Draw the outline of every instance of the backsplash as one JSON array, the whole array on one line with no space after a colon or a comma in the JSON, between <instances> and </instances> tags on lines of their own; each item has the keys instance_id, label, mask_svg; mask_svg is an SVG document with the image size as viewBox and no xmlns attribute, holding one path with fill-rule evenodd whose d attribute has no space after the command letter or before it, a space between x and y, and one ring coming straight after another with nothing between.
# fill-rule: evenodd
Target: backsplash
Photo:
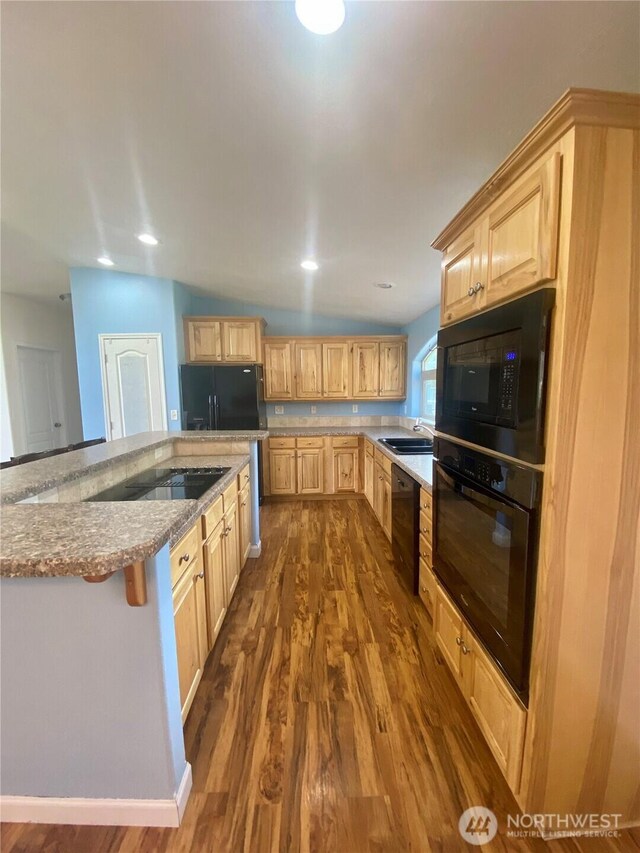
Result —
<instances>
[{"instance_id":1,"label":"backsplash","mask_svg":"<svg viewBox=\"0 0 640 853\"><path fill-rule=\"evenodd\" d=\"M267 428L306 427L320 427L324 426L331 427L335 426L350 427L398 426L411 429L416 419L397 415L360 415L338 416L333 415L317 416L298 416L274 415L268 414Z\"/></svg>"}]
</instances>

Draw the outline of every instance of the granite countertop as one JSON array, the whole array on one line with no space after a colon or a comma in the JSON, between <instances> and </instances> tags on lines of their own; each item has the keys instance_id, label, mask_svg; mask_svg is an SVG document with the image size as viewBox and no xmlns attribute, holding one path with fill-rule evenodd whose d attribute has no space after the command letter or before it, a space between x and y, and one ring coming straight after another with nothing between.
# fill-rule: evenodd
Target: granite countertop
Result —
<instances>
[{"instance_id":1,"label":"granite countertop","mask_svg":"<svg viewBox=\"0 0 640 853\"><path fill-rule=\"evenodd\" d=\"M365 437L371 440L379 450L407 473L419 482L426 491L431 492L433 480L433 455L397 455L384 445L379 443L379 439L384 438L408 437L421 438L428 437L422 432L418 433L401 427L393 426L329 427L315 426L313 427L291 427L269 428L269 437L341 436L347 436L352 435Z\"/></svg>"},{"instance_id":2,"label":"granite countertop","mask_svg":"<svg viewBox=\"0 0 640 853\"><path fill-rule=\"evenodd\" d=\"M0 504L12 503L91 474L96 474L113 464L131 461L136 457L150 450L161 448L176 440L203 441L251 441L267 438L269 433L264 430L246 431L156 431L143 433L20 465L0 471Z\"/></svg>"},{"instance_id":3,"label":"granite countertop","mask_svg":"<svg viewBox=\"0 0 640 853\"><path fill-rule=\"evenodd\" d=\"M168 467L230 467L229 471L198 500L111 502L91 502L4 505L0 509L0 524L3 532L0 547L0 575L7 577L21 576L32 577L103 575L154 555L168 541L171 547L188 531L198 517L225 489L249 461L248 454L231 455L175 456L162 463Z\"/></svg>"}]
</instances>

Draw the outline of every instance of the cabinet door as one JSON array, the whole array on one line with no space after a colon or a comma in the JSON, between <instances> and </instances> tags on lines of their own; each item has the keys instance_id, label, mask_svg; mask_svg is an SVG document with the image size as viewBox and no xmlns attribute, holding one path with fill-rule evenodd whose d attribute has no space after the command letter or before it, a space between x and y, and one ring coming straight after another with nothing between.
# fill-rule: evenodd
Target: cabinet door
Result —
<instances>
[{"instance_id":1,"label":"cabinet door","mask_svg":"<svg viewBox=\"0 0 640 853\"><path fill-rule=\"evenodd\" d=\"M291 354L292 346L290 342L279 343L265 342L264 347L264 365L265 399L291 399L293 394L293 379Z\"/></svg>"},{"instance_id":2,"label":"cabinet door","mask_svg":"<svg viewBox=\"0 0 640 853\"><path fill-rule=\"evenodd\" d=\"M352 346L352 397L378 397L379 387L379 342L354 342Z\"/></svg>"},{"instance_id":3,"label":"cabinet door","mask_svg":"<svg viewBox=\"0 0 640 853\"><path fill-rule=\"evenodd\" d=\"M295 362L296 366L295 375L295 398L306 399L304 398L317 399L322 397L322 343L307 343L295 342Z\"/></svg>"},{"instance_id":4,"label":"cabinet door","mask_svg":"<svg viewBox=\"0 0 640 853\"><path fill-rule=\"evenodd\" d=\"M270 485L270 491L272 495L296 494L296 454L294 449L270 449L269 453Z\"/></svg>"},{"instance_id":5,"label":"cabinet door","mask_svg":"<svg viewBox=\"0 0 640 853\"><path fill-rule=\"evenodd\" d=\"M526 712L509 688L482 647L469 631L465 629L463 652L467 650L464 656L464 693L481 730L506 778L512 790L517 793L519 787L526 719Z\"/></svg>"},{"instance_id":6,"label":"cabinet door","mask_svg":"<svg viewBox=\"0 0 640 853\"><path fill-rule=\"evenodd\" d=\"M364 467L364 481L365 479L364 490L365 496L367 500L372 507L374 506L374 498L373 494L374 484L374 464L373 455L365 452Z\"/></svg>"},{"instance_id":7,"label":"cabinet door","mask_svg":"<svg viewBox=\"0 0 640 853\"><path fill-rule=\"evenodd\" d=\"M384 488L384 481L385 479L383 469L379 462L375 461L373 471L373 506L374 512L381 524L383 510Z\"/></svg>"},{"instance_id":8,"label":"cabinet door","mask_svg":"<svg viewBox=\"0 0 640 853\"><path fill-rule=\"evenodd\" d=\"M381 342L379 346L380 356L380 384L379 393L381 397L406 397L406 373L405 344L402 340L394 342Z\"/></svg>"},{"instance_id":9,"label":"cabinet door","mask_svg":"<svg viewBox=\"0 0 640 853\"><path fill-rule=\"evenodd\" d=\"M238 513L240 569L244 568L251 546L251 517L252 513L251 494L251 486L248 482L238 494Z\"/></svg>"},{"instance_id":10,"label":"cabinet door","mask_svg":"<svg viewBox=\"0 0 640 853\"><path fill-rule=\"evenodd\" d=\"M434 573L425 560L419 559L419 595L429 613L434 616L436 590L437 586Z\"/></svg>"},{"instance_id":11,"label":"cabinet door","mask_svg":"<svg viewBox=\"0 0 640 853\"><path fill-rule=\"evenodd\" d=\"M225 525L223 520L218 525L205 544L206 570L206 589L208 624L208 640L209 650L213 647L218 635L226 613L225 591L224 556L224 534Z\"/></svg>"},{"instance_id":12,"label":"cabinet door","mask_svg":"<svg viewBox=\"0 0 640 853\"><path fill-rule=\"evenodd\" d=\"M202 640L206 633L206 621L203 608L207 606L204 601L204 589L200 575L200 564L195 559L185 572L173 591L174 618L180 695L183 722L185 721L201 678L206 652L203 653Z\"/></svg>"},{"instance_id":13,"label":"cabinet door","mask_svg":"<svg viewBox=\"0 0 640 853\"><path fill-rule=\"evenodd\" d=\"M450 669L458 681L462 683L462 659L463 627L461 618L438 585L436 592L435 611L435 631L436 641Z\"/></svg>"},{"instance_id":14,"label":"cabinet door","mask_svg":"<svg viewBox=\"0 0 640 853\"><path fill-rule=\"evenodd\" d=\"M221 360L222 356L220 322L206 319L201 320L187 319L185 323L185 336L187 348L187 362L216 362Z\"/></svg>"},{"instance_id":15,"label":"cabinet door","mask_svg":"<svg viewBox=\"0 0 640 853\"><path fill-rule=\"evenodd\" d=\"M240 568L239 541L239 533L237 521L237 513L236 506L234 503L226 513L223 521L225 525L223 546L224 552L225 588L226 605L228 609L239 578Z\"/></svg>"},{"instance_id":16,"label":"cabinet door","mask_svg":"<svg viewBox=\"0 0 640 853\"><path fill-rule=\"evenodd\" d=\"M382 483L381 525L390 543L392 539L392 514L391 499L392 493L390 480L384 475Z\"/></svg>"},{"instance_id":17,"label":"cabinet door","mask_svg":"<svg viewBox=\"0 0 640 853\"><path fill-rule=\"evenodd\" d=\"M322 494L324 491L324 454L323 449L319 448L297 449L297 493L302 494Z\"/></svg>"},{"instance_id":18,"label":"cabinet door","mask_svg":"<svg viewBox=\"0 0 640 853\"><path fill-rule=\"evenodd\" d=\"M323 396L329 398L345 398L349 396L349 365L350 347L347 342L322 343L323 365Z\"/></svg>"},{"instance_id":19,"label":"cabinet door","mask_svg":"<svg viewBox=\"0 0 640 853\"><path fill-rule=\"evenodd\" d=\"M487 220L485 218L481 223L468 229L447 248L442 259L441 306L441 326L451 323L476 312L483 307L486 295L485 281Z\"/></svg>"},{"instance_id":20,"label":"cabinet door","mask_svg":"<svg viewBox=\"0 0 640 853\"><path fill-rule=\"evenodd\" d=\"M488 217L488 237L486 287L486 305L508 299L520 292L556 277L560 187L560 154L556 152L531 174L516 183L505 198L500 200L490 209Z\"/></svg>"},{"instance_id":21,"label":"cabinet door","mask_svg":"<svg viewBox=\"0 0 640 853\"><path fill-rule=\"evenodd\" d=\"M223 359L227 362L241 362L254 363L258 361L258 340L257 327L255 321L223 321Z\"/></svg>"},{"instance_id":22,"label":"cabinet door","mask_svg":"<svg viewBox=\"0 0 640 853\"><path fill-rule=\"evenodd\" d=\"M334 490L336 493L347 492L358 492L358 469L359 451L356 449L345 448L343 449L334 450Z\"/></svg>"}]
</instances>

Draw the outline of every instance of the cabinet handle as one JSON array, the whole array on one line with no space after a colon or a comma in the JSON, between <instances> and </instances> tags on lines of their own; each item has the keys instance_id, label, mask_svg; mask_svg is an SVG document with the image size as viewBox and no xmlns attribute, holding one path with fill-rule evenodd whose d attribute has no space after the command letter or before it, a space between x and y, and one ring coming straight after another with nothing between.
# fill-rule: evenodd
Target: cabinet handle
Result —
<instances>
[{"instance_id":1,"label":"cabinet handle","mask_svg":"<svg viewBox=\"0 0 640 853\"><path fill-rule=\"evenodd\" d=\"M204 579L204 570L201 571L201 572L195 575L195 579L200 578L200 579Z\"/></svg>"},{"instance_id":2,"label":"cabinet handle","mask_svg":"<svg viewBox=\"0 0 640 853\"><path fill-rule=\"evenodd\" d=\"M463 642L462 638L463 637L460 636L456 637L456 644L459 646L461 646Z\"/></svg>"},{"instance_id":3,"label":"cabinet handle","mask_svg":"<svg viewBox=\"0 0 640 853\"><path fill-rule=\"evenodd\" d=\"M179 566L182 562L189 562L190 558L190 557L189 553L186 553L180 557L178 562Z\"/></svg>"},{"instance_id":4,"label":"cabinet handle","mask_svg":"<svg viewBox=\"0 0 640 853\"><path fill-rule=\"evenodd\" d=\"M461 650L464 655L470 654L469 653L470 651L468 647L463 643L461 646Z\"/></svg>"},{"instance_id":5,"label":"cabinet handle","mask_svg":"<svg viewBox=\"0 0 640 853\"><path fill-rule=\"evenodd\" d=\"M422 592L426 593L427 589L426 586L423 585L421 588L422 590Z\"/></svg>"},{"instance_id":6,"label":"cabinet handle","mask_svg":"<svg viewBox=\"0 0 640 853\"><path fill-rule=\"evenodd\" d=\"M468 289L468 295L469 297L473 297L475 292L474 287L473 285L470 285Z\"/></svg>"},{"instance_id":7,"label":"cabinet handle","mask_svg":"<svg viewBox=\"0 0 640 853\"><path fill-rule=\"evenodd\" d=\"M245 474L244 476L245 480L249 480L250 479L250 475L249 474Z\"/></svg>"},{"instance_id":8,"label":"cabinet handle","mask_svg":"<svg viewBox=\"0 0 640 853\"><path fill-rule=\"evenodd\" d=\"M247 503L246 500L242 502L241 505L242 506L246 506Z\"/></svg>"},{"instance_id":9,"label":"cabinet handle","mask_svg":"<svg viewBox=\"0 0 640 853\"><path fill-rule=\"evenodd\" d=\"M475 294L476 294L483 289L484 289L484 285L480 282L476 282L473 288Z\"/></svg>"},{"instance_id":10,"label":"cabinet handle","mask_svg":"<svg viewBox=\"0 0 640 853\"><path fill-rule=\"evenodd\" d=\"M428 532L428 528L427 527L423 527L422 530L422 532L426 534Z\"/></svg>"},{"instance_id":11,"label":"cabinet handle","mask_svg":"<svg viewBox=\"0 0 640 853\"><path fill-rule=\"evenodd\" d=\"M231 527L227 527L225 530L225 534L228 535L232 530L232 528Z\"/></svg>"}]
</instances>

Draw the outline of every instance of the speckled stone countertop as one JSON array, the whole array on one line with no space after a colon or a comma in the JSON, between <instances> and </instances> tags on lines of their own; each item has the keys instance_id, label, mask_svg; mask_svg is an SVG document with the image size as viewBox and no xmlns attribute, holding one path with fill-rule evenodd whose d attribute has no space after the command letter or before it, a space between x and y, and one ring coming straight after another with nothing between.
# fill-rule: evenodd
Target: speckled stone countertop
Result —
<instances>
[{"instance_id":1,"label":"speckled stone countertop","mask_svg":"<svg viewBox=\"0 0 640 853\"><path fill-rule=\"evenodd\" d=\"M433 455L396 455L384 445L379 443L379 439L384 438L429 437L423 433L419 433L399 427L390 426L330 427L315 426L313 427L288 427L274 428L269 430L270 437L336 436L347 436L352 435L363 436L371 440L379 450L418 482L427 492L432 492L433 474Z\"/></svg>"},{"instance_id":2,"label":"speckled stone countertop","mask_svg":"<svg viewBox=\"0 0 640 853\"><path fill-rule=\"evenodd\" d=\"M168 541L171 547L188 531L198 517L226 488L249 461L249 454L232 455L174 456L161 464L167 467L230 467L229 471L198 500L110 502L91 502L4 505L0 510L1 539L0 544L0 575L7 577L23 576L28 577L102 575L153 555Z\"/></svg>"},{"instance_id":3,"label":"speckled stone countertop","mask_svg":"<svg viewBox=\"0 0 640 853\"><path fill-rule=\"evenodd\" d=\"M0 504L12 503L90 474L96 474L113 464L129 461L144 453L167 445L176 440L203 441L251 441L267 438L268 431L252 431L157 431L144 433L28 463L0 471Z\"/></svg>"}]
</instances>

